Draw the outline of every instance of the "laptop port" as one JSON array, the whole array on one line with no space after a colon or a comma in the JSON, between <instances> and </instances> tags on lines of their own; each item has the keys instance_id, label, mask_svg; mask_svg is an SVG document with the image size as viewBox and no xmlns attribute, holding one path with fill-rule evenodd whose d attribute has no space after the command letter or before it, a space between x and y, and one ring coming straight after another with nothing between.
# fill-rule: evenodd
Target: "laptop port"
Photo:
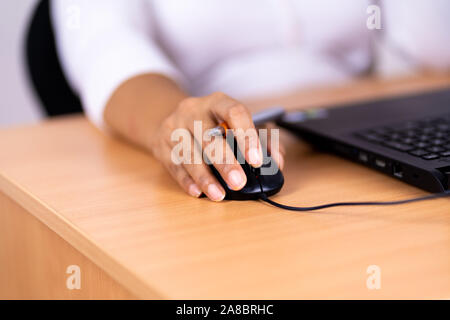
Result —
<instances>
[{"instance_id":1,"label":"laptop port","mask_svg":"<svg viewBox=\"0 0 450 320\"><path fill-rule=\"evenodd\" d=\"M376 159L375 161L375 165L381 168L386 168L386 161L385 161L381 159Z\"/></svg>"},{"instance_id":2,"label":"laptop port","mask_svg":"<svg viewBox=\"0 0 450 320\"><path fill-rule=\"evenodd\" d=\"M360 152L358 157L360 161L364 162L368 162L369 158L368 154L364 152Z\"/></svg>"},{"instance_id":3,"label":"laptop port","mask_svg":"<svg viewBox=\"0 0 450 320\"><path fill-rule=\"evenodd\" d=\"M401 165L396 163L396 164L393 165L393 175L399 178L403 178L403 169Z\"/></svg>"}]
</instances>

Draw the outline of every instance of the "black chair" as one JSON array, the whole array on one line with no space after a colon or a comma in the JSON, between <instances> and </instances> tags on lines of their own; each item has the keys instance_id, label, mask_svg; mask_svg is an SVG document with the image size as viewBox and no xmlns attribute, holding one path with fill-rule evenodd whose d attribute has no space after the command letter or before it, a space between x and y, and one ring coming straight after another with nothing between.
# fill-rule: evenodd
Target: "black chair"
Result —
<instances>
[{"instance_id":1,"label":"black chair","mask_svg":"<svg viewBox=\"0 0 450 320\"><path fill-rule=\"evenodd\" d=\"M78 96L73 92L68 83L62 70L57 53L54 34L50 17L50 0L41 0L38 4L32 17L26 36L25 51L27 71L36 94L39 98L43 108L48 116L56 116L82 112L82 107Z\"/></svg>"}]
</instances>

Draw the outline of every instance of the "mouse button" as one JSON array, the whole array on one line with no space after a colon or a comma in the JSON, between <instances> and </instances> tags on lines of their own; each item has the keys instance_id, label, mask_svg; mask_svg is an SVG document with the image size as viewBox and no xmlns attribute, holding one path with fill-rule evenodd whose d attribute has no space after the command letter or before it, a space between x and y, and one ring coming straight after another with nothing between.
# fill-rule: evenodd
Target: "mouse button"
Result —
<instances>
[{"instance_id":1,"label":"mouse button","mask_svg":"<svg viewBox=\"0 0 450 320\"><path fill-rule=\"evenodd\" d=\"M266 152L263 152L263 162L262 167L270 166L270 164L272 161L273 160L270 154Z\"/></svg>"},{"instance_id":2,"label":"mouse button","mask_svg":"<svg viewBox=\"0 0 450 320\"><path fill-rule=\"evenodd\" d=\"M272 167L272 163L276 164L270 155L265 155L263 160L263 164L262 164L261 168L268 168Z\"/></svg>"},{"instance_id":3,"label":"mouse button","mask_svg":"<svg viewBox=\"0 0 450 320\"><path fill-rule=\"evenodd\" d=\"M246 185L244 187L241 191L242 192L253 192L255 188L254 186L257 185L259 186L259 182L257 177L252 169L252 167L248 165L244 166L246 167L243 166L244 171L246 175L247 181Z\"/></svg>"},{"instance_id":4,"label":"mouse button","mask_svg":"<svg viewBox=\"0 0 450 320\"><path fill-rule=\"evenodd\" d=\"M272 190L279 189L284 183L284 177L280 170L278 170L273 174L260 175L259 180L260 181L264 191L265 192Z\"/></svg>"},{"instance_id":5,"label":"mouse button","mask_svg":"<svg viewBox=\"0 0 450 320\"><path fill-rule=\"evenodd\" d=\"M267 168L271 166L271 161L269 159L269 161L262 163L264 164L260 167L264 168Z\"/></svg>"},{"instance_id":6,"label":"mouse button","mask_svg":"<svg viewBox=\"0 0 450 320\"><path fill-rule=\"evenodd\" d=\"M250 169L251 173L257 177L261 175L261 168L257 168L250 166Z\"/></svg>"},{"instance_id":7,"label":"mouse button","mask_svg":"<svg viewBox=\"0 0 450 320\"><path fill-rule=\"evenodd\" d=\"M268 163L262 166L260 170L260 175L263 176L271 176L275 175L280 171L279 168L276 163L273 160Z\"/></svg>"},{"instance_id":8,"label":"mouse button","mask_svg":"<svg viewBox=\"0 0 450 320\"><path fill-rule=\"evenodd\" d=\"M260 176L256 175L255 174L255 173L250 170L249 172L250 173L246 175L247 177L247 181L246 185L252 185L257 184L259 185L258 177Z\"/></svg>"},{"instance_id":9,"label":"mouse button","mask_svg":"<svg viewBox=\"0 0 450 320\"><path fill-rule=\"evenodd\" d=\"M252 167L245 161L241 162L243 163L240 162L241 166L244 171L244 172L247 176L251 174L253 174L252 169Z\"/></svg>"},{"instance_id":10,"label":"mouse button","mask_svg":"<svg viewBox=\"0 0 450 320\"><path fill-rule=\"evenodd\" d=\"M256 179L250 179L244 187L244 188L239 191L239 193L250 194L255 194L260 193L261 187L258 180Z\"/></svg>"}]
</instances>

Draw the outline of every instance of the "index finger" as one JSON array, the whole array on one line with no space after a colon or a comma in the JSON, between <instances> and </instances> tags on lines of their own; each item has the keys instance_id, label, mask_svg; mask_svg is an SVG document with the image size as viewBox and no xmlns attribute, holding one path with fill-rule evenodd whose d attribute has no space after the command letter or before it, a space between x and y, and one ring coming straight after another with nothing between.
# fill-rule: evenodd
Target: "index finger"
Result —
<instances>
[{"instance_id":1,"label":"index finger","mask_svg":"<svg viewBox=\"0 0 450 320\"><path fill-rule=\"evenodd\" d=\"M212 103L211 110L217 117L226 122L228 126L232 129L238 145L247 162L254 167L259 167L262 165L263 161L262 149L257 132L250 113L248 109L241 103L223 94L220 94Z\"/></svg>"}]
</instances>

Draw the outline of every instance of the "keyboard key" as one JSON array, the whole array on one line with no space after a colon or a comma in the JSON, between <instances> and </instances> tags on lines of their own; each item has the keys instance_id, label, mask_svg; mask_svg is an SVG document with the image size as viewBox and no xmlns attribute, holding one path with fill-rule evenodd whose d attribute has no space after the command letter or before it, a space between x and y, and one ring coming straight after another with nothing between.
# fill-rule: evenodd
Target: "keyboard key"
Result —
<instances>
[{"instance_id":1,"label":"keyboard key","mask_svg":"<svg viewBox=\"0 0 450 320\"><path fill-rule=\"evenodd\" d=\"M408 152L412 155L416 156L421 157L425 155L429 154L429 152L422 149L418 149Z\"/></svg>"},{"instance_id":2,"label":"keyboard key","mask_svg":"<svg viewBox=\"0 0 450 320\"><path fill-rule=\"evenodd\" d=\"M422 157L422 158L426 160L434 160L439 158L439 155L435 154L429 154Z\"/></svg>"},{"instance_id":3,"label":"keyboard key","mask_svg":"<svg viewBox=\"0 0 450 320\"><path fill-rule=\"evenodd\" d=\"M417 121L409 121L401 123L394 123L393 125L374 128L357 133L358 137L374 143L380 144L393 149L404 152L409 152L411 155L430 160L436 159L442 156L447 157L450 147L450 113L433 118L427 118Z\"/></svg>"},{"instance_id":4,"label":"keyboard key","mask_svg":"<svg viewBox=\"0 0 450 320\"><path fill-rule=\"evenodd\" d=\"M380 142L384 141L384 138L376 134L368 133L370 134L362 134L361 137L369 141L374 142Z\"/></svg>"},{"instance_id":5,"label":"keyboard key","mask_svg":"<svg viewBox=\"0 0 450 320\"><path fill-rule=\"evenodd\" d=\"M420 149L426 148L430 145L429 144L425 142L418 142L420 143L416 143L415 146L418 148L422 148Z\"/></svg>"},{"instance_id":6,"label":"keyboard key","mask_svg":"<svg viewBox=\"0 0 450 320\"><path fill-rule=\"evenodd\" d=\"M417 139L423 142L428 141L432 139L432 137L428 135L419 135L418 134Z\"/></svg>"},{"instance_id":7,"label":"keyboard key","mask_svg":"<svg viewBox=\"0 0 450 320\"><path fill-rule=\"evenodd\" d=\"M388 141L383 143L384 145L397 150L402 151L409 151L415 149L412 146L397 142L393 141Z\"/></svg>"},{"instance_id":8,"label":"keyboard key","mask_svg":"<svg viewBox=\"0 0 450 320\"><path fill-rule=\"evenodd\" d=\"M450 157L450 150L442 152L441 153L440 155L444 157Z\"/></svg>"},{"instance_id":9,"label":"keyboard key","mask_svg":"<svg viewBox=\"0 0 450 320\"><path fill-rule=\"evenodd\" d=\"M438 145L436 146L442 145L446 143L447 142L441 139L435 139L430 142L434 145Z\"/></svg>"},{"instance_id":10,"label":"keyboard key","mask_svg":"<svg viewBox=\"0 0 450 320\"><path fill-rule=\"evenodd\" d=\"M421 129L422 132L426 134L430 134L436 131L436 128L432 127L425 127Z\"/></svg>"},{"instance_id":11,"label":"keyboard key","mask_svg":"<svg viewBox=\"0 0 450 320\"><path fill-rule=\"evenodd\" d=\"M416 131L412 130L408 130L402 133L407 137L414 137L418 135L418 133Z\"/></svg>"},{"instance_id":12,"label":"keyboard key","mask_svg":"<svg viewBox=\"0 0 450 320\"><path fill-rule=\"evenodd\" d=\"M435 138L440 138L438 139L445 138L448 136L448 133L444 132L436 132L434 135Z\"/></svg>"},{"instance_id":13,"label":"keyboard key","mask_svg":"<svg viewBox=\"0 0 450 320\"><path fill-rule=\"evenodd\" d=\"M426 150L430 151L430 153L439 153L444 151L446 150L442 148L437 146L433 146L435 147L431 147Z\"/></svg>"},{"instance_id":14,"label":"keyboard key","mask_svg":"<svg viewBox=\"0 0 450 320\"><path fill-rule=\"evenodd\" d=\"M402 138L402 134L401 136L399 133L393 133L385 135L386 138L390 140L398 140Z\"/></svg>"},{"instance_id":15,"label":"keyboard key","mask_svg":"<svg viewBox=\"0 0 450 320\"><path fill-rule=\"evenodd\" d=\"M399 141L405 144L413 144L415 141L415 139L411 138L406 138L402 139Z\"/></svg>"}]
</instances>

